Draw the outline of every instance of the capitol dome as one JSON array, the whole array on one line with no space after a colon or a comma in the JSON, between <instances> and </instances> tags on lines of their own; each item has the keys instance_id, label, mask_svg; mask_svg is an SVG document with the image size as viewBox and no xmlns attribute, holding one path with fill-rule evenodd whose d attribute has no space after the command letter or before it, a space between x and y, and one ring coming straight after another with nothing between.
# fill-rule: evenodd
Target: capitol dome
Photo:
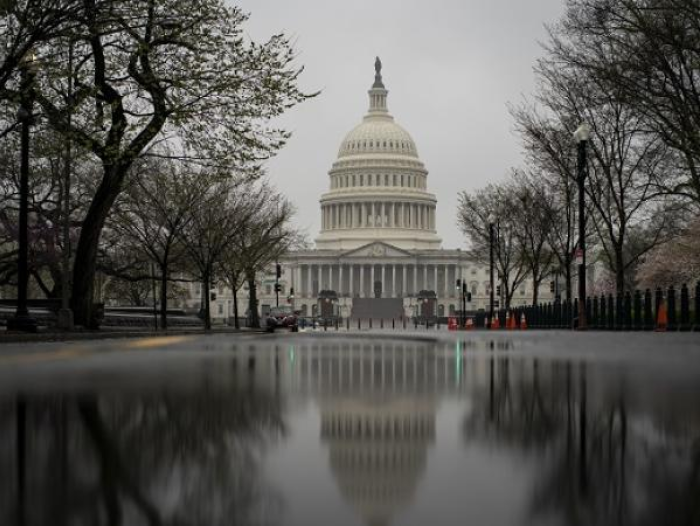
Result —
<instances>
[{"instance_id":1,"label":"capitol dome","mask_svg":"<svg viewBox=\"0 0 700 526\"><path fill-rule=\"evenodd\" d=\"M336 161L329 172L331 190L321 197L322 228L316 243L318 249L354 249L379 241L407 250L424 249L439 249L441 244L435 228L436 198L427 191L427 171L418 156L416 145L409 133L394 121L388 110L387 103L388 92L384 85L381 73L382 62L377 58L375 64L375 80L369 92L369 110L362 122L350 131L341 143Z\"/></svg>"}]
</instances>

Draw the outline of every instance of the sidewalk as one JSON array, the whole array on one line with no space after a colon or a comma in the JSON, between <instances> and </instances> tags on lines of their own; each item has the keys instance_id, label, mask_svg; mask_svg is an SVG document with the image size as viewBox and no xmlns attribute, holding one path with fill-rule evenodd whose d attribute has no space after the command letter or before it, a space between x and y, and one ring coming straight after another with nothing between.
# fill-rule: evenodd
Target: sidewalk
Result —
<instances>
[{"instance_id":1,"label":"sidewalk","mask_svg":"<svg viewBox=\"0 0 700 526\"><path fill-rule=\"evenodd\" d=\"M0 346L5 343L21 343L67 341L98 340L118 338L142 338L181 335L199 335L228 333L235 334L264 333L264 331L257 329L242 328L238 330L232 327L224 326L214 328L210 331L206 331L202 328L176 328L157 331L151 328L126 328L122 329L113 327L106 328L102 330L88 330L67 332L47 329L41 329L35 333L10 332L0 329Z\"/></svg>"}]
</instances>

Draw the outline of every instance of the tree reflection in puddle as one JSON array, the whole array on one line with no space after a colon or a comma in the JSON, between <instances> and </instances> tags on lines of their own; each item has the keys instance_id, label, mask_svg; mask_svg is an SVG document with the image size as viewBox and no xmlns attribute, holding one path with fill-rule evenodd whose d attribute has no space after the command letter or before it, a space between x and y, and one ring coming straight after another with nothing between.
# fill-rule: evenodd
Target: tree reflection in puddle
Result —
<instances>
[{"instance_id":1,"label":"tree reflection in puddle","mask_svg":"<svg viewBox=\"0 0 700 526\"><path fill-rule=\"evenodd\" d=\"M280 500L258 475L260 458L267 444L284 434L285 430L279 399L259 393L246 397L209 393L193 393L186 396L167 394L119 397L90 394L55 396L18 396L15 401L2 403L1 466L3 480L0 491L3 524L35 525L54 524L128 525L265 524L276 523Z\"/></svg>"}]
</instances>

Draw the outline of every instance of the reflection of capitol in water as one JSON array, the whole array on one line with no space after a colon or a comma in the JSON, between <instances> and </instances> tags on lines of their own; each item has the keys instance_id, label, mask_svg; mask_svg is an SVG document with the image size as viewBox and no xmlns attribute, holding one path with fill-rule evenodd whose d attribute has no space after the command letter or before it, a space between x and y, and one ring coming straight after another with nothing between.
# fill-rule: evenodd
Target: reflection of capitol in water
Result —
<instances>
[{"instance_id":1,"label":"reflection of capitol in water","mask_svg":"<svg viewBox=\"0 0 700 526\"><path fill-rule=\"evenodd\" d=\"M435 433L435 406L432 401L402 396L385 400L344 398L322 403L321 426L321 439L329 448L330 466L342 496L353 506L370 526L388 525L395 514L412 503L418 482L425 471L428 445L433 441Z\"/></svg>"},{"instance_id":2,"label":"reflection of capitol in water","mask_svg":"<svg viewBox=\"0 0 700 526\"><path fill-rule=\"evenodd\" d=\"M446 394L461 394L479 373L472 360L470 367L465 367L465 360L469 352L486 350L486 343L471 341L436 342L429 340L400 341L381 338L338 339L331 337L296 338L285 344L273 345L272 352L260 352L251 346L247 356L238 356L249 365L239 372L241 381L251 381L251 372L258 389L265 385L283 392L312 396L318 400L321 416L321 441L328 449L330 468L341 495L368 526L389 525L401 511L410 507L427 465L428 450L435 438L437 400Z\"/></svg>"}]
</instances>

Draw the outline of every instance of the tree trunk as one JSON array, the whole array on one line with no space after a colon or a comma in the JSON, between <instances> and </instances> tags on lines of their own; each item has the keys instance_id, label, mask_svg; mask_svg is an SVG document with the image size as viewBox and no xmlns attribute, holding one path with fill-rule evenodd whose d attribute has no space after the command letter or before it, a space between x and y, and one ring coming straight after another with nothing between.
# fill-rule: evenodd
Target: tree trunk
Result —
<instances>
[{"instance_id":1,"label":"tree trunk","mask_svg":"<svg viewBox=\"0 0 700 526\"><path fill-rule=\"evenodd\" d=\"M533 295L532 304L536 306L539 299L539 288L541 284L542 280L542 277L540 276L539 280L535 278L535 276L533 273Z\"/></svg>"},{"instance_id":2,"label":"tree trunk","mask_svg":"<svg viewBox=\"0 0 700 526\"><path fill-rule=\"evenodd\" d=\"M73 282L71 304L74 316L75 324L95 329L100 325L93 311L94 277L95 278L98 247L101 233L112 206L120 191L121 182L128 167L121 170L113 168L105 174L82 224L79 240L76 249L73 270Z\"/></svg>"},{"instance_id":3,"label":"tree trunk","mask_svg":"<svg viewBox=\"0 0 700 526\"><path fill-rule=\"evenodd\" d=\"M211 330L212 326L211 322L210 301L210 277L208 272L204 274L203 283L203 288L204 310L204 314L205 330Z\"/></svg>"},{"instance_id":4,"label":"tree trunk","mask_svg":"<svg viewBox=\"0 0 700 526\"><path fill-rule=\"evenodd\" d=\"M621 247L615 247L615 270L616 292L618 296L624 295L625 285L625 277L624 262L624 258Z\"/></svg>"},{"instance_id":5,"label":"tree trunk","mask_svg":"<svg viewBox=\"0 0 700 526\"><path fill-rule=\"evenodd\" d=\"M250 323L250 327L255 328L260 328L260 320L257 308L257 300L255 278L255 273L250 273L247 277L249 285L249 303Z\"/></svg>"},{"instance_id":6,"label":"tree trunk","mask_svg":"<svg viewBox=\"0 0 700 526\"><path fill-rule=\"evenodd\" d=\"M233 305L234 325L235 329L239 330L240 328L239 319L237 291L237 286L236 288L237 280L237 276L234 275L232 281L231 280L232 285Z\"/></svg>"},{"instance_id":7,"label":"tree trunk","mask_svg":"<svg viewBox=\"0 0 700 526\"><path fill-rule=\"evenodd\" d=\"M161 313L160 316L161 322L161 326L165 331L167 328L167 290L168 274L167 265L164 265L161 269L161 283L160 306Z\"/></svg>"}]
</instances>

